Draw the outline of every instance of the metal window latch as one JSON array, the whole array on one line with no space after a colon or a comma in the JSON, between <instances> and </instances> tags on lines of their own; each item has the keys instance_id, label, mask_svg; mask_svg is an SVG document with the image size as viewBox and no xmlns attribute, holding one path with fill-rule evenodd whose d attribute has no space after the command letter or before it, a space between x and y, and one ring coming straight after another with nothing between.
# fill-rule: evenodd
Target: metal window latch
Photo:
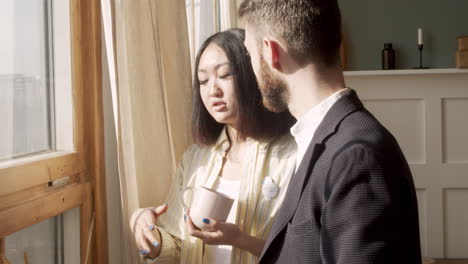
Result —
<instances>
[{"instance_id":1,"label":"metal window latch","mask_svg":"<svg viewBox=\"0 0 468 264\"><path fill-rule=\"evenodd\" d=\"M51 189L59 187L66 185L70 182L70 177L68 176L57 180L56 180L48 182L48 189Z\"/></svg>"}]
</instances>

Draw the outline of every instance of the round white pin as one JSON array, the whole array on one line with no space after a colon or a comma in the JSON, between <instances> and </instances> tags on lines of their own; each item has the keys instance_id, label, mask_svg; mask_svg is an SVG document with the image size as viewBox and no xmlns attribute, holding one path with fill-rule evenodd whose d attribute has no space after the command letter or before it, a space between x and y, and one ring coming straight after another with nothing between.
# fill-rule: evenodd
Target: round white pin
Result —
<instances>
[{"instance_id":1,"label":"round white pin","mask_svg":"<svg viewBox=\"0 0 468 264\"><path fill-rule=\"evenodd\" d=\"M273 181L274 180L270 177L266 177L263 182L262 188L262 192L263 196L267 198L267 199L271 199L275 197L278 194L279 188Z\"/></svg>"}]
</instances>

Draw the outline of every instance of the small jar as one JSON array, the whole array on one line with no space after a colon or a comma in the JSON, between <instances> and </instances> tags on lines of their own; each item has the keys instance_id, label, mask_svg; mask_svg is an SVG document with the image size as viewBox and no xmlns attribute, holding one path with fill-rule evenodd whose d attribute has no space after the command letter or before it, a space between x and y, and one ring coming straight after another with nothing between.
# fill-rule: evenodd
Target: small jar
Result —
<instances>
[{"instance_id":1,"label":"small jar","mask_svg":"<svg viewBox=\"0 0 468 264\"><path fill-rule=\"evenodd\" d=\"M382 69L384 70L388 70L395 69L395 53L392 47L392 43L384 43L384 48L382 51Z\"/></svg>"}]
</instances>

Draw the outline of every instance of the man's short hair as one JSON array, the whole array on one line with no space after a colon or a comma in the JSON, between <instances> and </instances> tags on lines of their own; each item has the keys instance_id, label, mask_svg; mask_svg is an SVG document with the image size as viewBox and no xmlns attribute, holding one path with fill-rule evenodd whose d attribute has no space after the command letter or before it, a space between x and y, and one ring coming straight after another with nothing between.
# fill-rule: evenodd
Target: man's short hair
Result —
<instances>
[{"instance_id":1,"label":"man's short hair","mask_svg":"<svg viewBox=\"0 0 468 264\"><path fill-rule=\"evenodd\" d=\"M334 66L338 64L339 60L339 50L341 42L341 16L337 0L244 0L241 4L238 12L240 17L245 19L248 24L261 34L269 33L284 40L287 45L287 50L298 63L303 64L310 63L319 64L325 66Z\"/></svg>"}]
</instances>

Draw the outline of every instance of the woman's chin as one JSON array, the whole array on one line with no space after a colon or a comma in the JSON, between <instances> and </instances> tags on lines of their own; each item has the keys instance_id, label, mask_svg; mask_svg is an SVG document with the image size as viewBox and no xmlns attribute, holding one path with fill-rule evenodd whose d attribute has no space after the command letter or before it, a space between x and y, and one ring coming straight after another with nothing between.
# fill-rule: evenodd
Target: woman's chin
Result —
<instances>
[{"instance_id":1,"label":"woman's chin","mask_svg":"<svg viewBox=\"0 0 468 264\"><path fill-rule=\"evenodd\" d=\"M218 123L226 125L227 123L225 119L214 118L216 119L214 120Z\"/></svg>"},{"instance_id":2,"label":"woman's chin","mask_svg":"<svg viewBox=\"0 0 468 264\"><path fill-rule=\"evenodd\" d=\"M224 115L217 114L215 113L216 114L212 117L214 118L216 122L223 124L228 125L231 123L232 123L232 118Z\"/></svg>"}]
</instances>

